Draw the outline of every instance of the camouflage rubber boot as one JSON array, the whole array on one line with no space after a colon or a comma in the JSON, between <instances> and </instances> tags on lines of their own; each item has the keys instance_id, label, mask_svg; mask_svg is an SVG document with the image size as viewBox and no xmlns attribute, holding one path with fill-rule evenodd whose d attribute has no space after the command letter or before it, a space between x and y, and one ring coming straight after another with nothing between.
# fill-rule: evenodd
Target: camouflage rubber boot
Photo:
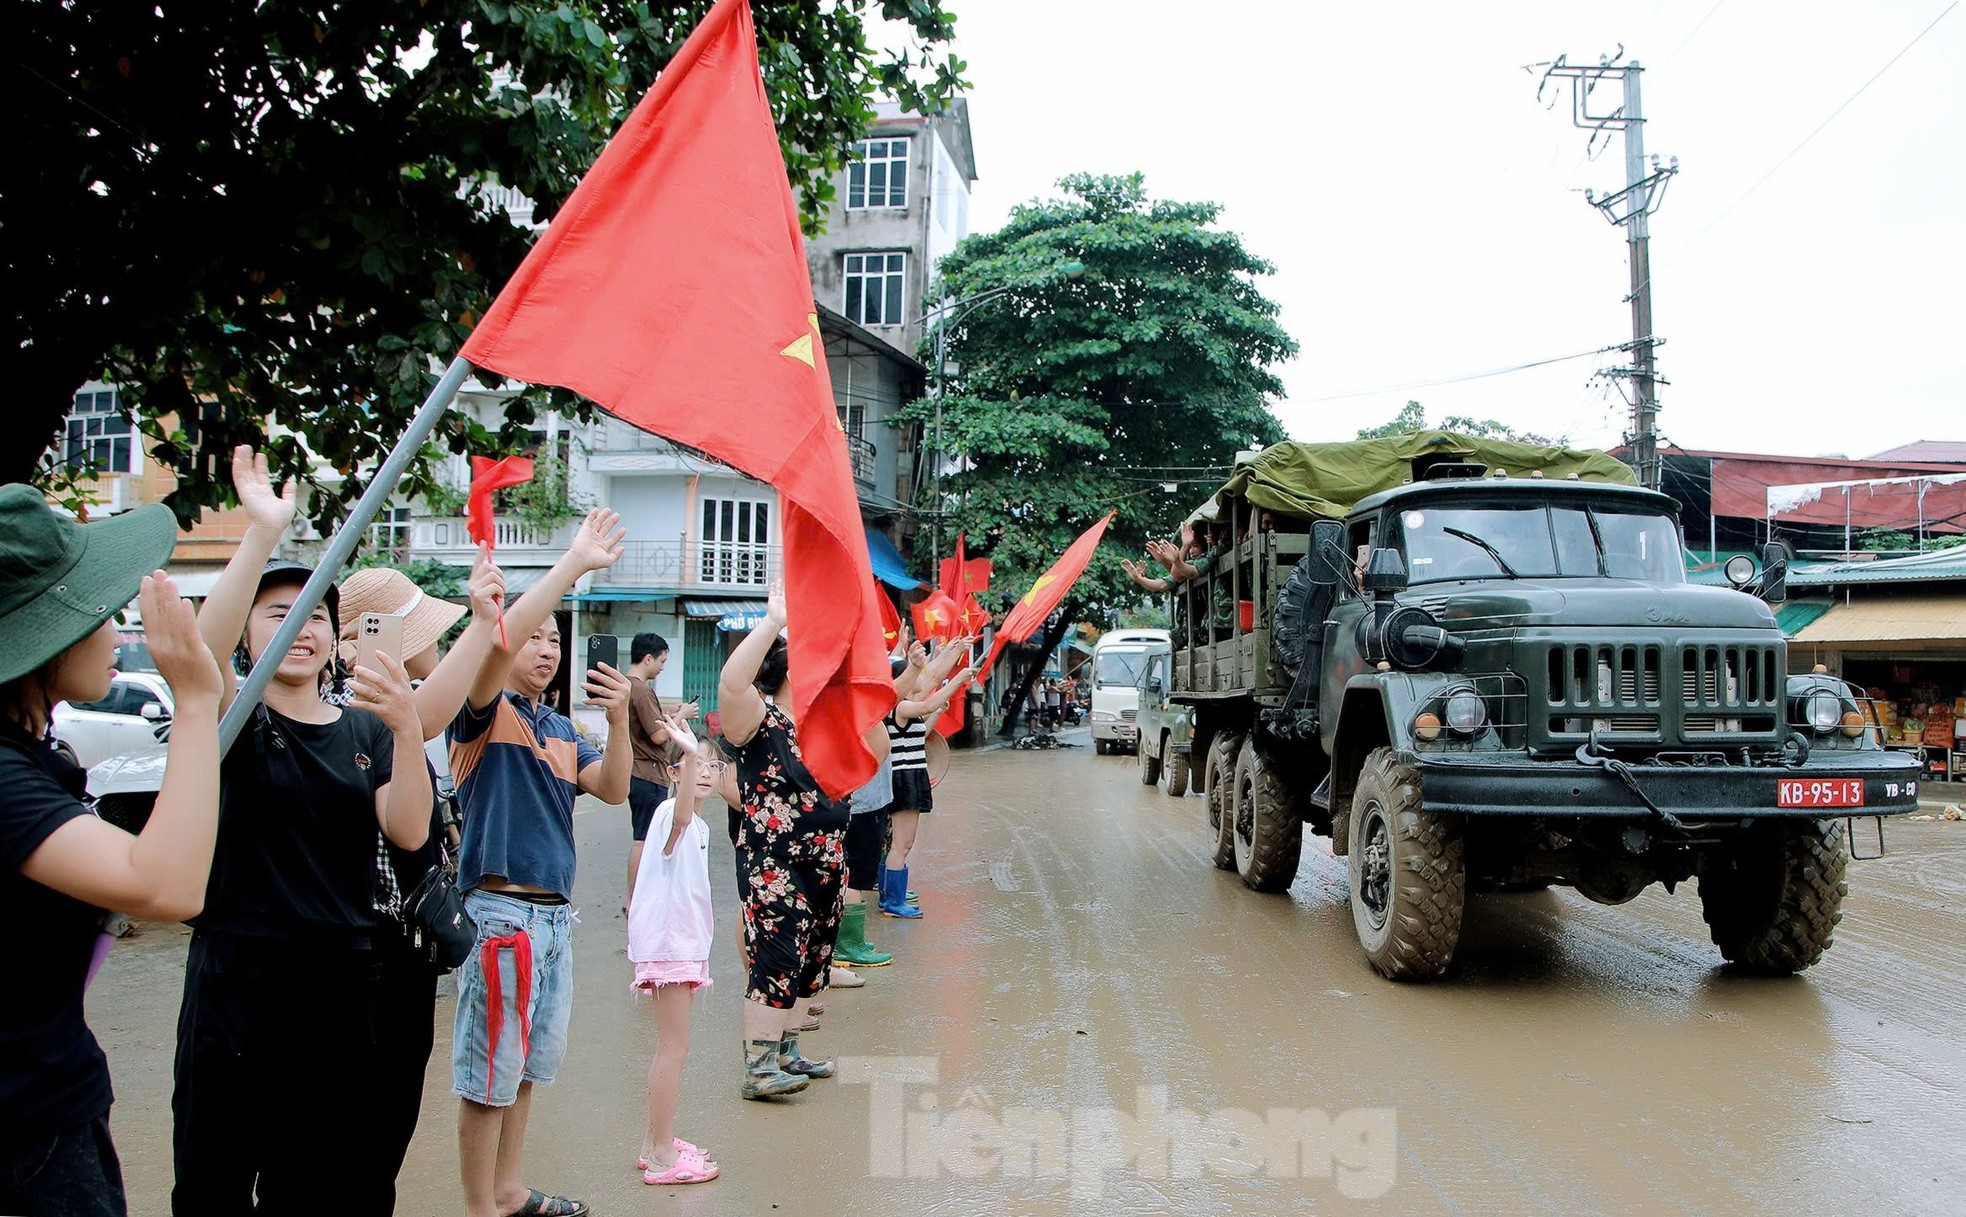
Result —
<instances>
[{"instance_id":1,"label":"camouflage rubber boot","mask_svg":"<svg viewBox=\"0 0 1966 1217\"><path fill-rule=\"evenodd\" d=\"M745 1068L740 1094L744 1100L761 1100L796 1093L810 1085L807 1077L784 1071L777 1065L782 1042L772 1040L743 1040Z\"/></svg>"}]
</instances>

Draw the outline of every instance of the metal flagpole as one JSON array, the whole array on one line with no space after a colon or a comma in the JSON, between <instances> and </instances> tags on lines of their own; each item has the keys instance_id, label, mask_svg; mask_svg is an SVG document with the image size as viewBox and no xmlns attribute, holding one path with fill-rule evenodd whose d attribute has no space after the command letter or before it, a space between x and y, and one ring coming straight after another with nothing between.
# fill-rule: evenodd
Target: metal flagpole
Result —
<instances>
[{"instance_id":1,"label":"metal flagpole","mask_svg":"<svg viewBox=\"0 0 1966 1217\"><path fill-rule=\"evenodd\" d=\"M222 757L237 738L281 660L292 647L316 605L321 603L341 566L349 560L366 529L387 502L409 464L451 404L461 386L474 369L469 361L461 356L454 358L333 538L273 638L245 678L219 726L219 750Z\"/></svg>"}]
</instances>

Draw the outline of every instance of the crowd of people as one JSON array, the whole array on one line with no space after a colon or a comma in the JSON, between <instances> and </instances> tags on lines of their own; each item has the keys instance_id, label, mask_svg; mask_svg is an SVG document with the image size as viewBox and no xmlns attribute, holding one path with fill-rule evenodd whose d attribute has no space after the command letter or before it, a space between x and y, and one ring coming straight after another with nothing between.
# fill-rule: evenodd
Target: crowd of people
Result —
<instances>
[{"instance_id":1,"label":"crowd of people","mask_svg":"<svg viewBox=\"0 0 1966 1217\"><path fill-rule=\"evenodd\" d=\"M427 598L398 571L358 570L308 613L237 740L220 756L218 722L291 613L313 571L271 558L294 515L294 491L276 491L263 459L238 449L232 478L250 524L232 559L196 613L164 572L177 526L161 506L83 524L54 512L31 487L0 487L0 892L28 917L22 985L0 1013L0 1213L124 1214L128 1208L109 1122L109 1067L83 1016L83 995L107 954L109 911L191 924L172 1082L174 1214L316 1212L328 1187L338 1212L387 1215L422 1104L441 974L456 967L450 1068L467 1217L580 1217L584 1202L532 1186L522 1155L533 1090L555 1080L567 1049L571 1014L575 799L628 805L632 832L626 917L631 987L650 996L657 1037L636 1164L647 1184L700 1184L720 1172L712 1153L676 1134L694 992L708 985L714 926L704 805L715 795L728 805L745 979L738 1092L746 1100L777 1100L835 1072L800 1049L826 987L865 984L851 969L893 962L866 937L872 915L922 917L908 865L933 800L926 745L939 717L973 677L967 638L930 650L905 639L893 660L895 709L867 735L881 768L851 799L828 798L808 770L791 715L784 589L774 585L763 621L733 650L718 679L719 713L699 729L696 703L665 707L653 688L669 648L653 633L634 637L626 670L597 663L581 682L609 728L598 748L545 699L563 658L552 609L583 575L610 567L624 551L618 515L592 510L564 556L513 604L487 548L470 572L468 607ZM52 706L104 697L113 676L117 613L139 603L153 659L176 698L163 785L147 823L133 835L94 816L82 771L53 746ZM402 621L401 655L358 646L358 624L373 613ZM300 966L306 992L267 981ZM315 1148L336 1147L330 1179Z\"/></svg>"}]
</instances>

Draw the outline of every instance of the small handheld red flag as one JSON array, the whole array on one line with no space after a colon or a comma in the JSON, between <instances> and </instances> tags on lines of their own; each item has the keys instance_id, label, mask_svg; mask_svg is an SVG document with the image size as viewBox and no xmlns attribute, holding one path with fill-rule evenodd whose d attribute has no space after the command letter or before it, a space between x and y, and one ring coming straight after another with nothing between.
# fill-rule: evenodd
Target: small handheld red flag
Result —
<instances>
[{"instance_id":1,"label":"small handheld red flag","mask_svg":"<svg viewBox=\"0 0 1966 1217\"><path fill-rule=\"evenodd\" d=\"M891 652L900 640L902 624L898 611L892 599L882 589L875 587L875 594L880 612L883 638Z\"/></svg>"},{"instance_id":2,"label":"small handheld red flag","mask_svg":"<svg viewBox=\"0 0 1966 1217\"><path fill-rule=\"evenodd\" d=\"M475 545L495 545L495 519L493 497L495 491L525 483L535 477L534 461L530 457L514 456L497 460L474 456L471 461L473 473L466 514L468 532Z\"/></svg>"},{"instance_id":3,"label":"small handheld red flag","mask_svg":"<svg viewBox=\"0 0 1966 1217\"><path fill-rule=\"evenodd\" d=\"M473 542L489 550L495 547L495 518L493 496L497 490L526 483L535 476L535 467L532 458L520 456L507 457L496 461L489 458L474 456L472 460L473 476L467 504L467 530ZM499 642L501 649L509 649L501 606L499 621Z\"/></svg>"},{"instance_id":4,"label":"small handheld red flag","mask_svg":"<svg viewBox=\"0 0 1966 1217\"><path fill-rule=\"evenodd\" d=\"M959 621L963 614L962 607L945 592L938 590L911 607L917 637L924 640L935 639L949 639L955 637Z\"/></svg>"}]
</instances>

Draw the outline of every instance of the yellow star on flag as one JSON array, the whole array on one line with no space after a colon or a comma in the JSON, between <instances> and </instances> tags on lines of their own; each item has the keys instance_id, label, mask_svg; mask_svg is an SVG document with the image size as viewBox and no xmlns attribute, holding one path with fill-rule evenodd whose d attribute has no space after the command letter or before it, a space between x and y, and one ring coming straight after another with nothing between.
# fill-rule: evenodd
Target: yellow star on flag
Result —
<instances>
[{"instance_id":1,"label":"yellow star on flag","mask_svg":"<svg viewBox=\"0 0 1966 1217\"><path fill-rule=\"evenodd\" d=\"M814 349L814 337L819 334L817 313L808 313L808 322L811 332L801 335L779 352L782 356L799 360L809 367L816 368Z\"/></svg>"},{"instance_id":2,"label":"yellow star on flag","mask_svg":"<svg viewBox=\"0 0 1966 1217\"><path fill-rule=\"evenodd\" d=\"M1048 573L1038 577L1031 588L1023 599L1025 605L1033 605L1038 594L1046 585L1057 580L1057 575Z\"/></svg>"}]
</instances>

